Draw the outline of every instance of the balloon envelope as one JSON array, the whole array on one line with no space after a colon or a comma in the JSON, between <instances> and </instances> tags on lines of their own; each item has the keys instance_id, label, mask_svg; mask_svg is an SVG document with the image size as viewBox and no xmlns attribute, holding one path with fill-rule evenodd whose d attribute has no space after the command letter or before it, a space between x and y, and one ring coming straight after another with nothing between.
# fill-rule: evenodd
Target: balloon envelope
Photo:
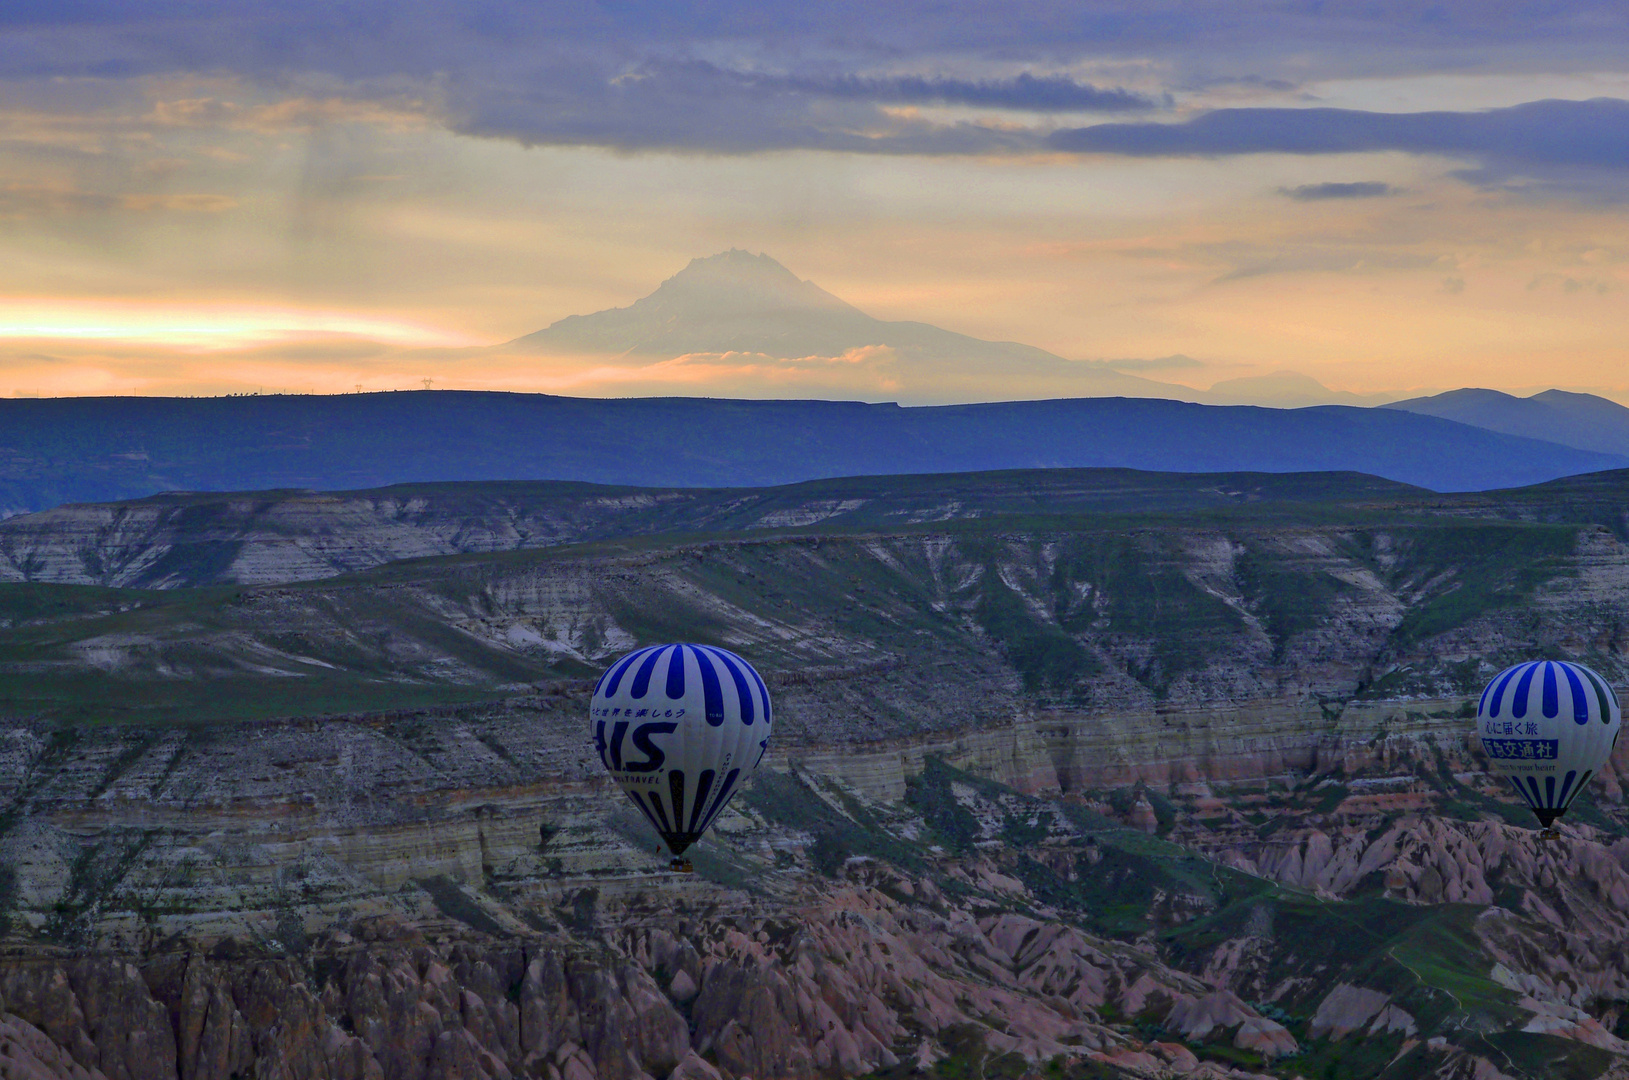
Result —
<instances>
[{"instance_id":1,"label":"balloon envelope","mask_svg":"<svg viewBox=\"0 0 1629 1080\"><path fill-rule=\"evenodd\" d=\"M1602 677L1588 668L1572 662L1546 660L1521 663L1499 673L1485 688L1478 705L1477 734L1490 765L1509 780L1547 829L1567 808L1609 757L1621 727L1621 710L1615 694Z\"/></svg>"},{"instance_id":2,"label":"balloon envelope","mask_svg":"<svg viewBox=\"0 0 1629 1080\"><path fill-rule=\"evenodd\" d=\"M649 820L675 857L697 841L762 760L774 721L767 688L757 672L742 658L722 648L689 644L667 644L640 649L616 661L600 679L591 702L590 731L596 751L615 781Z\"/></svg>"}]
</instances>

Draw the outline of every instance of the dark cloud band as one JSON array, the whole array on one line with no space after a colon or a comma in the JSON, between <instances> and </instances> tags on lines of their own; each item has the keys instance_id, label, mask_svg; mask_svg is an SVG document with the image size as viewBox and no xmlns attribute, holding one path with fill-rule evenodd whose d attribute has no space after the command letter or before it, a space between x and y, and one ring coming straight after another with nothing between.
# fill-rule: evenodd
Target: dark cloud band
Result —
<instances>
[{"instance_id":1,"label":"dark cloud band","mask_svg":"<svg viewBox=\"0 0 1629 1080\"><path fill-rule=\"evenodd\" d=\"M1454 70L1498 70L1495 51L1523 70L1548 70L1533 59L1548 48L1578 71L1597 53L1618 65L1629 46L1629 9L1618 0L1567 0L1564 18L1548 5L1494 14L1477 0L1444 0L1417 17L1393 5L1320 4L1312 15L1271 0L1023 0L909 0L883 5L845 0L829 5L637 0L612 4L488 0L478 5L382 0L289 0L284 4L191 0L145 5L103 0L20 0L0 7L0 79L50 81L76 76L104 80L184 73L237 77L273 94L314 81L328 94L422 99L455 131L540 144L730 153L803 149L902 154L978 154L1058 151L1143 157L1390 151L1454 156L1474 163L1466 178L1495 185L1528 175L1550 183L1604 175L1611 187L1629 168L1629 102L1546 101L1484 112L1391 114L1337 109L1232 108L1177 123L1110 123L1064 129L913 117L889 105L941 104L1046 114L1147 110L1164 103L1155 96L1056 74L1074 64L1107 60L1160 61L1174 85L1286 85L1284 56L1294 55L1296 80ZM970 76L967 57L998 58L1014 75ZM1290 198L1356 198L1367 193L1313 185Z\"/></svg>"},{"instance_id":2,"label":"dark cloud band","mask_svg":"<svg viewBox=\"0 0 1629 1080\"><path fill-rule=\"evenodd\" d=\"M1314 155L1389 151L1460 158L1473 164L1456 172L1457 177L1482 187L1571 194L1608 202L1629 201L1629 101L1600 97L1586 101L1547 100L1476 112L1383 113L1336 109L1237 108L1217 110L1180 123L1115 123L1055 131L1045 139L1054 149L1077 153L1147 157L1214 157L1266 153ZM1292 198L1307 199L1364 197L1386 193L1363 185L1332 184L1285 191Z\"/></svg>"},{"instance_id":3,"label":"dark cloud band","mask_svg":"<svg viewBox=\"0 0 1629 1080\"><path fill-rule=\"evenodd\" d=\"M1075 152L1139 156L1221 156L1260 153L1321 154L1389 151L1469 157L1505 165L1569 165L1619 169L1629 166L1629 101L1604 98L1587 101L1549 100L1478 112L1383 113L1335 109L1236 108L1216 110L1182 123L1116 123L1056 131L1047 138L1053 148Z\"/></svg>"},{"instance_id":4,"label":"dark cloud band","mask_svg":"<svg viewBox=\"0 0 1629 1080\"><path fill-rule=\"evenodd\" d=\"M759 80L768 85L778 85L816 95L890 103L911 104L941 103L1042 112L1081 111L1106 112L1144 110L1156 107L1154 99L1120 88L1102 88L1060 76L1040 76L1024 73L1014 78L1001 80L970 80L911 76L897 77L782 78Z\"/></svg>"},{"instance_id":5,"label":"dark cloud band","mask_svg":"<svg viewBox=\"0 0 1629 1080\"><path fill-rule=\"evenodd\" d=\"M1388 196L1396 193L1397 189L1383 182L1373 181L1353 182L1327 182L1280 189L1280 193L1297 201L1316 201L1373 198Z\"/></svg>"}]
</instances>

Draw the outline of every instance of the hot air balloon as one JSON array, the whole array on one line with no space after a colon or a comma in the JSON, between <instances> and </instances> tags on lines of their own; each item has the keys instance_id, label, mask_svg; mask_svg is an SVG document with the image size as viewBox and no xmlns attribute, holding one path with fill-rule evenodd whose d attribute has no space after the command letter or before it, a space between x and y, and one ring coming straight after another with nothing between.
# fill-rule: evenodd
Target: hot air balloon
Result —
<instances>
[{"instance_id":1,"label":"hot air balloon","mask_svg":"<svg viewBox=\"0 0 1629 1080\"><path fill-rule=\"evenodd\" d=\"M616 782L651 823L672 855L671 868L688 872L690 865L681 854L699 839L763 759L772 728L772 709L766 686L756 671L738 655L717 647L689 644L668 644L642 648L616 661L600 678L591 702L590 731L598 755Z\"/></svg>"},{"instance_id":2,"label":"hot air balloon","mask_svg":"<svg viewBox=\"0 0 1629 1080\"><path fill-rule=\"evenodd\" d=\"M1508 778L1543 826L1542 837L1553 839L1559 835L1552 825L1611 755L1622 723L1618 699L1602 677L1585 666L1565 661L1532 661L1513 666L1497 674L1484 691L1478 706L1477 731L1484 753L1495 770Z\"/></svg>"}]
</instances>

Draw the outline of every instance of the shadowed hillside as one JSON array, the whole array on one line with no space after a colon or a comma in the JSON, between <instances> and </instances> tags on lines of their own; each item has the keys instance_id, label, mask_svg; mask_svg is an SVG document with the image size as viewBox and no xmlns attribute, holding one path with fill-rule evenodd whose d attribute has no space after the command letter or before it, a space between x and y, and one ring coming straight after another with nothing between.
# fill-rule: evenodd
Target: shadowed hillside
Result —
<instances>
[{"instance_id":1,"label":"shadowed hillside","mask_svg":"<svg viewBox=\"0 0 1629 1080\"><path fill-rule=\"evenodd\" d=\"M1387 408L1434 416L1508 434L1550 441L1585 450L1617 454L1629 453L1629 408L1599 396L1551 389L1525 398L1485 389L1465 388L1432 396L1391 403Z\"/></svg>"}]
</instances>

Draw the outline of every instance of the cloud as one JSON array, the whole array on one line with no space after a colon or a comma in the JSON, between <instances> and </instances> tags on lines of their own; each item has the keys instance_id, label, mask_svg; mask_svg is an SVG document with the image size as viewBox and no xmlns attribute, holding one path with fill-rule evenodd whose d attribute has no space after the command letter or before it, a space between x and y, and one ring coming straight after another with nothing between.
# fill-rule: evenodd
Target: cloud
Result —
<instances>
[{"instance_id":1,"label":"cloud","mask_svg":"<svg viewBox=\"0 0 1629 1080\"><path fill-rule=\"evenodd\" d=\"M648 61L618 75L609 72L588 57L564 58L546 86L532 83L523 75L491 73L448 81L442 99L447 124L459 133L513 139L528 145L595 145L627 150L654 149L736 154L793 149L815 149L862 153L925 154L979 154L1029 152L1042 147L1036 133L1020 125L965 119L939 120L891 107L982 95L1013 101L1063 97L1061 88L1049 82L1037 87L1014 80L986 83L947 79L872 77L861 78L750 73L698 61ZM1124 109L1131 96L1072 83L1076 97L1101 96Z\"/></svg>"},{"instance_id":2,"label":"cloud","mask_svg":"<svg viewBox=\"0 0 1629 1080\"><path fill-rule=\"evenodd\" d=\"M1216 276L1215 282L1233 281L1273 274L1372 274L1390 271L1427 269L1438 265L1441 257L1433 252L1383 247L1367 243L1312 240L1278 245L1246 243L1228 243L1208 245L1203 249L1209 257L1232 268Z\"/></svg>"},{"instance_id":3,"label":"cloud","mask_svg":"<svg viewBox=\"0 0 1629 1080\"><path fill-rule=\"evenodd\" d=\"M770 0L634 0L612 3L482 0L480 4L404 3L399 0L289 0L273 5L245 0L175 0L153 5L105 0L10 0L0 8L0 33L10 39L0 51L0 71L86 75L185 70L325 71L355 77L478 70L481 59L563 45L579 53L706 55L709 43L736 55L900 57L981 55L1032 59L1089 55L1137 60L1159 55L1179 62L1186 82L1299 82L1310 73L1327 77L1420 69L1423 55L1440 69L1485 70L1505 50L1519 51L1506 61L1549 57L1567 62L1560 68L1529 63L1526 70L1616 70L1615 65L1589 66L1595 58L1618 60L1629 36L1629 15L1619 0L1573 0L1556 4L1490 4L1483 0L1441 0L1432 4L1354 3L1285 4L1280 0L1038 0L898 0L885 4L846 0L817 4Z\"/></svg>"},{"instance_id":4,"label":"cloud","mask_svg":"<svg viewBox=\"0 0 1629 1080\"><path fill-rule=\"evenodd\" d=\"M1280 188L1279 193L1297 201L1313 201L1355 199L1381 197L1396 194L1398 189L1384 182L1372 181L1355 182L1329 182L1296 186L1292 188Z\"/></svg>"},{"instance_id":5,"label":"cloud","mask_svg":"<svg viewBox=\"0 0 1629 1080\"><path fill-rule=\"evenodd\" d=\"M249 90L239 102L190 92L143 105L150 126L278 133L340 124L441 125L457 133L533 144L737 155L801 149L903 155L986 155L1067 152L1143 156L1208 156L1257 152L1332 153L1387 149L1467 158L1464 180L1491 188L1529 182L1618 191L1625 166L1622 102L1542 102L1485 112L1388 114L1336 109L1220 108L1182 123L1120 123L1051 130L1061 114L1155 111L1172 104L1167 88L1209 99L1280 95L1334 80L1422 74L1618 70L1629 47L1629 9L1616 0L1570 0L1563 9L1445 0L1426 9L1341 2L1304 6L1269 0L1098 0L1083 6L1060 0L905 0L883 5L631 0L609 4L485 0L477 5L398 3L393 0L177 1L156 6L97 0L14 0L0 8L0 87L11 102L46 93L93 99L99 87L132 87L141 80L236 82ZM983 109L1037 114L1032 124L977 116Z\"/></svg>"},{"instance_id":6,"label":"cloud","mask_svg":"<svg viewBox=\"0 0 1629 1080\"><path fill-rule=\"evenodd\" d=\"M898 391L905 381L896 369L900 358L891 347L877 345L852 348L840 355L782 358L761 353L740 351L687 353L658 360L635 360L629 355L544 356L503 352L488 354L477 385L495 388L513 387L552 392L623 395L636 394L663 394L705 388L706 392L750 396L783 396L788 392L870 396Z\"/></svg>"},{"instance_id":7,"label":"cloud","mask_svg":"<svg viewBox=\"0 0 1629 1080\"><path fill-rule=\"evenodd\" d=\"M32 184L13 182L0 184L0 219L11 218L29 219L49 215L58 215L107 210L118 202L111 197L56 184Z\"/></svg>"},{"instance_id":8,"label":"cloud","mask_svg":"<svg viewBox=\"0 0 1629 1080\"><path fill-rule=\"evenodd\" d=\"M1591 293L1603 295L1614 289L1613 283L1594 277L1580 279L1554 272L1545 272L1537 275L1530 280L1526 287L1528 291L1535 291L1550 286L1558 287L1565 294Z\"/></svg>"},{"instance_id":9,"label":"cloud","mask_svg":"<svg viewBox=\"0 0 1629 1080\"><path fill-rule=\"evenodd\" d=\"M1050 146L1063 151L1143 157L1208 157L1263 153L1312 155L1392 151L1469 158L1480 166L1460 175L1488 186L1508 185L1524 178L1564 185L1604 176L1617 187L1629 169L1629 101L1601 97L1586 101L1547 100L1476 112L1385 113L1325 108L1222 108L1181 123L1115 123L1055 131L1046 138Z\"/></svg>"},{"instance_id":10,"label":"cloud","mask_svg":"<svg viewBox=\"0 0 1629 1080\"><path fill-rule=\"evenodd\" d=\"M1102 88L1062 76L1036 76L1025 71L1014 78L982 80L913 76L841 76L837 77L741 76L745 83L764 89L784 88L814 95L889 103L942 103L1043 112L1066 111L1123 111L1152 109L1158 104L1150 97L1118 87Z\"/></svg>"},{"instance_id":11,"label":"cloud","mask_svg":"<svg viewBox=\"0 0 1629 1080\"><path fill-rule=\"evenodd\" d=\"M169 211L187 213L217 213L236 208L239 202L230 196L208 193L125 194L118 196L86 191L66 185L13 183L0 183L0 219L33 219L49 216L102 213L118 210L140 212Z\"/></svg>"},{"instance_id":12,"label":"cloud","mask_svg":"<svg viewBox=\"0 0 1629 1080\"><path fill-rule=\"evenodd\" d=\"M173 101L155 111L154 122L297 128L350 119L384 124L392 113L433 118L465 133L543 144L738 153L796 148L920 154L1029 152L1039 148L1047 126L1017 132L975 122L939 122L889 115L889 106L929 105L1051 114L1158 109L1166 87L1281 93L1329 79L1451 72L1618 70L1629 43L1629 11L1617 0L1571 0L1562 8L1450 0L1430 5L1285 4L1277 0L1025 0L899 0L893 3L780 4L758 0L538 4L531 0L490 0L468 5L366 0L291 0L273 5L243 0L182 0L156 5L97 0L14 0L0 7L0 79L52 85L174 76L240 79L270 94L302 100L283 115L251 115L211 100ZM1094 153L1240 153L1191 145L1227 118L1215 113L1162 134L1183 146L1147 149L1156 133L1093 130ZM1260 114L1240 126L1294 124ZM1099 72L1119 72L1134 85L1119 86ZM385 115L369 116L361 101L377 101Z\"/></svg>"},{"instance_id":13,"label":"cloud","mask_svg":"<svg viewBox=\"0 0 1629 1080\"><path fill-rule=\"evenodd\" d=\"M423 101L408 99L378 101L334 95L319 97L296 95L272 103L249 106L212 96L195 97L156 101L144 119L149 123L162 127L197 128L220 128L268 133L303 132L330 125L350 123L364 123L382 127L419 128L426 126Z\"/></svg>"},{"instance_id":14,"label":"cloud","mask_svg":"<svg viewBox=\"0 0 1629 1080\"><path fill-rule=\"evenodd\" d=\"M120 203L124 208L137 211L164 210L191 213L219 213L236 208L239 204L237 199L226 195L206 193L173 193L169 194L129 194L121 197Z\"/></svg>"}]
</instances>

